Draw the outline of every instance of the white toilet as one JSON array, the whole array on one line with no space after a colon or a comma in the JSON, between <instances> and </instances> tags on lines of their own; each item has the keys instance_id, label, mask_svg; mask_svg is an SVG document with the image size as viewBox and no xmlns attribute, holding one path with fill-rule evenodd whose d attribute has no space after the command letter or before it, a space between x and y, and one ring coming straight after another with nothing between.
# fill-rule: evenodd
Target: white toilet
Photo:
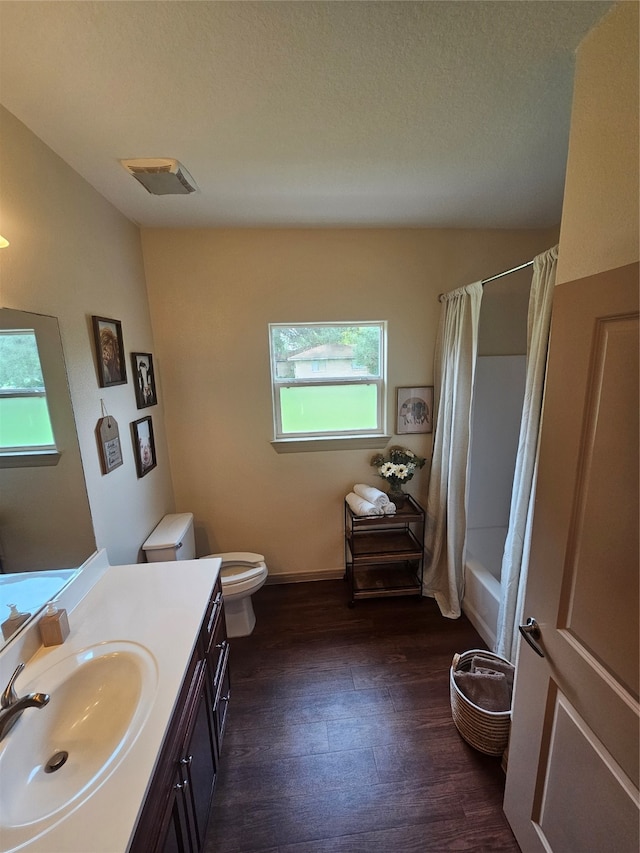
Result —
<instances>
[{"instance_id":1,"label":"white toilet","mask_svg":"<svg viewBox=\"0 0 640 853\"><path fill-rule=\"evenodd\" d=\"M230 638L247 636L252 633L256 621L251 597L266 581L268 570L262 555L249 552L229 552L207 555L209 557L218 557L222 559L220 574L224 599L227 634ZM157 562L195 559L195 544L192 513L167 514L146 540L142 547L148 562Z\"/></svg>"}]
</instances>

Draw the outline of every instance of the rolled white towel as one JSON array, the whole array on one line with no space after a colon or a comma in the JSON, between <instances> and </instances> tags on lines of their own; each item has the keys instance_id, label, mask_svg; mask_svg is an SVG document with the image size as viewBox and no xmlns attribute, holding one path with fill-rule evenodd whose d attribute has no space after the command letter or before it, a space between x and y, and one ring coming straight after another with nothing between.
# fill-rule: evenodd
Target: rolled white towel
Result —
<instances>
[{"instance_id":1,"label":"rolled white towel","mask_svg":"<svg viewBox=\"0 0 640 853\"><path fill-rule=\"evenodd\" d=\"M388 495L382 491L374 487L364 484L356 484L353 488L353 492L373 504L380 509L384 510L385 508L390 502Z\"/></svg>"},{"instance_id":2,"label":"rolled white towel","mask_svg":"<svg viewBox=\"0 0 640 853\"><path fill-rule=\"evenodd\" d=\"M390 501L383 507L383 515L391 515L396 513L397 508L395 503Z\"/></svg>"},{"instance_id":3,"label":"rolled white towel","mask_svg":"<svg viewBox=\"0 0 640 853\"><path fill-rule=\"evenodd\" d=\"M383 511L370 502L351 491L346 497L346 501L356 516L378 516L383 514Z\"/></svg>"}]
</instances>

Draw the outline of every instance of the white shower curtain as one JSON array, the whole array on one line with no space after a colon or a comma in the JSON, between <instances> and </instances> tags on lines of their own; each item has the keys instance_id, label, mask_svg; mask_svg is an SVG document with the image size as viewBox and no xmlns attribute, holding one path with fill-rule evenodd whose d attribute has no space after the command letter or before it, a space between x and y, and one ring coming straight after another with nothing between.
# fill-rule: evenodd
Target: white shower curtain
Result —
<instances>
[{"instance_id":1,"label":"white shower curtain","mask_svg":"<svg viewBox=\"0 0 640 853\"><path fill-rule=\"evenodd\" d=\"M423 584L423 595L435 598L443 615L449 618L459 618L464 580L463 565L466 525L466 486L471 406L476 361L479 317L483 290L480 281L441 296L442 307L435 352L434 374L436 420L433 455L427 505L425 541L425 568Z\"/></svg>"},{"instance_id":2,"label":"white shower curtain","mask_svg":"<svg viewBox=\"0 0 640 853\"><path fill-rule=\"evenodd\" d=\"M532 285L529 303L527 361L524 401L515 469L508 530L504 549L501 573L501 593L495 649L496 653L515 662L519 637L518 626L522 622L524 593L526 585L534 502L540 427L553 295L554 291L558 250L557 246L534 258Z\"/></svg>"}]
</instances>

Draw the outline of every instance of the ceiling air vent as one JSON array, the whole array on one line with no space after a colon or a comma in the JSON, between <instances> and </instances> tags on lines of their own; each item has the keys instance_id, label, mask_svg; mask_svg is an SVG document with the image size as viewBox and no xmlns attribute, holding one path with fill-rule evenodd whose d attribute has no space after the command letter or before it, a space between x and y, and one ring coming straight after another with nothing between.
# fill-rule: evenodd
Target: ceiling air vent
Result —
<instances>
[{"instance_id":1,"label":"ceiling air vent","mask_svg":"<svg viewBox=\"0 0 640 853\"><path fill-rule=\"evenodd\" d=\"M195 192L197 188L195 182L189 173L181 163L174 159L132 159L120 161L123 166L148 192L156 195L177 194L187 194Z\"/></svg>"}]
</instances>

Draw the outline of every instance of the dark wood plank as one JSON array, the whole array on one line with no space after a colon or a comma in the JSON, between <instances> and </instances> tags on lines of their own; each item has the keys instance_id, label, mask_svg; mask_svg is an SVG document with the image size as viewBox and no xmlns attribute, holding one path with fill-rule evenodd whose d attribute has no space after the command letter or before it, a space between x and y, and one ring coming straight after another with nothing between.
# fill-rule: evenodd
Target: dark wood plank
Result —
<instances>
[{"instance_id":1,"label":"dark wood plank","mask_svg":"<svg viewBox=\"0 0 640 853\"><path fill-rule=\"evenodd\" d=\"M364 601L349 610L347 585L341 581L265 586L254 596L257 624L252 636L231 641L232 695L223 754L204 853L375 853L425 851L519 851L502 811L504 777L499 760L479 754L463 741L452 723L449 700L449 670L453 653L485 646L467 619L445 620L432 600L393 598Z\"/></svg>"}]
</instances>

